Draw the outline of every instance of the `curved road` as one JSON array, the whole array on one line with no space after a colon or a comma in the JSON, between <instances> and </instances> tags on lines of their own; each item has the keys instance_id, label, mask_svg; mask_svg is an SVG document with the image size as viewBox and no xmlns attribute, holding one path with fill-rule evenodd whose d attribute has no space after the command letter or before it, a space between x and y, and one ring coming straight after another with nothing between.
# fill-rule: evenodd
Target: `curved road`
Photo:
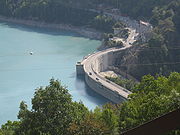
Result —
<instances>
[{"instance_id":1,"label":"curved road","mask_svg":"<svg viewBox=\"0 0 180 135\"><path fill-rule=\"evenodd\" d=\"M83 61L80 63L82 64L84 68L84 72L92 79L103 86L109 89L122 96L123 98L128 99L128 95L132 93L131 92L124 88L108 80L101 75L96 67L98 67L97 62L95 60L101 57L101 56L110 52L114 52L124 50L130 47L131 47L131 44L135 41L135 37L139 34L134 30L130 29L130 33L128 39L123 43L124 45L124 47L120 48L112 48L102 51L100 51L91 55L85 57Z\"/></svg>"}]
</instances>

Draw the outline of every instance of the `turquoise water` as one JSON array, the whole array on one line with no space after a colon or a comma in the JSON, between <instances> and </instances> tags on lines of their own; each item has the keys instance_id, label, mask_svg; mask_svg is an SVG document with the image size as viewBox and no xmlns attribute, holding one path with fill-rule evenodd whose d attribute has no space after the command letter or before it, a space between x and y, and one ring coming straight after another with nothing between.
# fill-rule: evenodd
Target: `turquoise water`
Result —
<instances>
[{"instance_id":1,"label":"turquoise water","mask_svg":"<svg viewBox=\"0 0 180 135\"><path fill-rule=\"evenodd\" d=\"M82 101L90 109L96 108L95 106L104 104L107 100L100 96L95 93L85 85L84 80L76 77L75 66L76 62L82 59L86 55L95 51L98 46L100 45L100 41L95 40L91 40L87 38L81 37L74 33L62 31L63 32L26 27L12 24L0 23L0 110L0 125L9 120L17 120L17 116L19 109L19 102L24 101L30 106L31 102L35 89L39 87L48 85L49 81L52 77L61 80L62 84L68 87L69 91L73 95L73 100L78 101ZM34 52L34 54L30 56L29 52Z\"/></svg>"}]
</instances>

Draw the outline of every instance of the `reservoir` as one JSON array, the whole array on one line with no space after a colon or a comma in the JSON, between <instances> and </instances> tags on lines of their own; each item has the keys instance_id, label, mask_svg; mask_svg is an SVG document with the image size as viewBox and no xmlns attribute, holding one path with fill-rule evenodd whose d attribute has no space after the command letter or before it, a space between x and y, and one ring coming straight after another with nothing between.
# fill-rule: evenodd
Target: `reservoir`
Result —
<instances>
[{"instance_id":1,"label":"reservoir","mask_svg":"<svg viewBox=\"0 0 180 135\"><path fill-rule=\"evenodd\" d=\"M35 28L20 26L22 25L9 24L1 22L0 25L0 111L0 125L5 123L8 120L17 120L17 116L19 109L19 105L21 101L25 101L28 105L30 110L31 102L31 98L32 98L36 88L43 86L47 86L49 83L49 81L52 77L61 81L62 85L66 86L74 101L81 101L90 109L94 109L98 105L103 105L107 100L101 96L95 93L89 88L85 85L83 78L77 78L76 73L75 66L77 61L82 60L83 57L89 54L94 52L101 42L96 40L91 40L87 38L82 37L75 33L71 32L63 31L59 31L44 29ZM30 52L33 52L33 55L30 55Z\"/></svg>"}]
</instances>

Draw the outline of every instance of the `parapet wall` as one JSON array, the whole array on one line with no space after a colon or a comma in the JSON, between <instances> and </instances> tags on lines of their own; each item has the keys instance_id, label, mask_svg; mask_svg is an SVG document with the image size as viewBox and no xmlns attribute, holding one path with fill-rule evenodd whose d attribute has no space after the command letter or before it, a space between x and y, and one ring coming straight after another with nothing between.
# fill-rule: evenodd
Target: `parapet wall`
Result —
<instances>
[{"instance_id":1,"label":"parapet wall","mask_svg":"<svg viewBox=\"0 0 180 135\"><path fill-rule=\"evenodd\" d=\"M115 60L121 51L125 51L124 50L123 48L118 49L114 48L113 49L109 49L101 52L97 52L96 54L93 54L87 58L82 61L81 64L79 62L76 66L77 74L84 74L85 78L85 82L86 82L88 86L101 95L115 103L119 103L127 99L129 94L131 93L131 92L108 80L99 74L101 72L108 70L111 65L112 67L115 61Z\"/></svg>"},{"instance_id":2,"label":"parapet wall","mask_svg":"<svg viewBox=\"0 0 180 135\"><path fill-rule=\"evenodd\" d=\"M122 58L122 60L127 58L124 57L124 52L127 51L129 51L129 49L134 42L136 41L138 36L140 32L137 29L138 27L133 24L137 24L138 26L140 25L136 22L134 22L132 23L131 21L124 18L123 20L125 19L125 22L129 28L130 33L127 39L122 41L124 46L123 48L112 48L102 51L98 52L87 57L81 62L81 64L83 68L78 67L77 71L80 73L83 73L84 71L85 78L86 83L95 91L103 96L107 98L113 102L118 103L123 101L121 100L125 100L128 99L128 95L132 93L131 92L120 86L108 80L102 76L101 76L100 72L115 68L114 64L115 65L118 65L118 63ZM120 16L114 16L113 14L105 13L107 14L114 17L118 20L121 20L122 17ZM118 73L123 73L124 76L124 73L125 72L120 72ZM141 28L139 28L139 30L143 29ZM82 69L83 71L78 71ZM125 74L127 77L127 73L125 73Z\"/></svg>"},{"instance_id":3,"label":"parapet wall","mask_svg":"<svg viewBox=\"0 0 180 135\"><path fill-rule=\"evenodd\" d=\"M86 73L85 74L85 81L88 86L93 90L104 97L108 99L114 103L118 103L117 104L122 102L126 100L126 98L125 98L120 95L115 91L112 91L114 90L107 88L109 87L106 87L102 84L100 83L96 80L92 78Z\"/></svg>"}]
</instances>

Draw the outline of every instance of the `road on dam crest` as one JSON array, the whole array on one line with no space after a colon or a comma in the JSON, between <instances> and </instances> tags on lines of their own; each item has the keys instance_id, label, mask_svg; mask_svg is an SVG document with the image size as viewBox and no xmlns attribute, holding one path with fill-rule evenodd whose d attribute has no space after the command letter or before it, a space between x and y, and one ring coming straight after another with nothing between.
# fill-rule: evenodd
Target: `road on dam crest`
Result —
<instances>
[{"instance_id":1,"label":"road on dam crest","mask_svg":"<svg viewBox=\"0 0 180 135\"><path fill-rule=\"evenodd\" d=\"M132 93L128 90L110 81L101 75L100 72L101 72L105 71L110 64L113 59L113 54L117 52L119 52L126 49L130 47L133 42L135 42L135 37L139 34L134 30L129 28L130 32L129 36L126 41L123 41L124 47L120 48L112 48L97 52L85 57L84 58L83 60L76 65L77 70L77 74L84 74L86 83L95 91L105 97L111 100L112 102L117 103L118 103L124 100L128 99L128 95Z\"/></svg>"}]
</instances>

